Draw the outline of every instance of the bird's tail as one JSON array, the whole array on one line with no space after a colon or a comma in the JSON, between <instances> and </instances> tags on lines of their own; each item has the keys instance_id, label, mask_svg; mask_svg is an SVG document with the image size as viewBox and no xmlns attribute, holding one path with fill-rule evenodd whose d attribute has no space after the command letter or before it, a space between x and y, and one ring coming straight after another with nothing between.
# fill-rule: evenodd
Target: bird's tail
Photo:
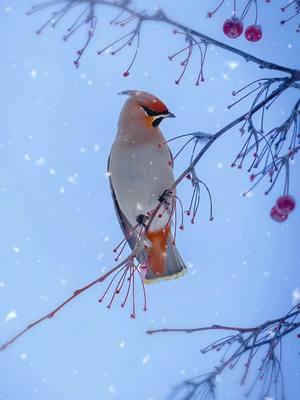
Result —
<instances>
[{"instance_id":1,"label":"bird's tail","mask_svg":"<svg viewBox=\"0 0 300 400\"><path fill-rule=\"evenodd\" d=\"M145 283L151 283L163 279L171 279L181 277L186 271L186 267L173 241L172 236L169 225L168 227L159 231L151 232L147 232L147 237L150 241L152 246L151 246L148 257L148 268L145 279Z\"/></svg>"}]
</instances>

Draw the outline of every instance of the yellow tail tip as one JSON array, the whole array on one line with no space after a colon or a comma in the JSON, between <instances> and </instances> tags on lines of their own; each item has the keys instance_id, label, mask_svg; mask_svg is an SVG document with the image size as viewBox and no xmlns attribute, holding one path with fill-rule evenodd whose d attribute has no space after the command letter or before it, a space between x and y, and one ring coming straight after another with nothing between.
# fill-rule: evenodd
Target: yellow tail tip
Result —
<instances>
[{"instance_id":1,"label":"yellow tail tip","mask_svg":"<svg viewBox=\"0 0 300 400\"><path fill-rule=\"evenodd\" d=\"M182 277L187 273L187 269L186 268L182 270L181 271L171 275L164 276L160 276L149 279L144 279L144 284L152 284L157 283L161 281L177 279Z\"/></svg>"}]
</instances>

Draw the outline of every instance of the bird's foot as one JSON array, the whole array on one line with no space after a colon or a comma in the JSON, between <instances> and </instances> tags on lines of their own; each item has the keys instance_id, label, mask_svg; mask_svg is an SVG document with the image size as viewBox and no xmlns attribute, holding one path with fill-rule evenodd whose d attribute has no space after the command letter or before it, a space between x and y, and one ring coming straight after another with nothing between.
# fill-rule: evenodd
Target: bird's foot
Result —
<instances>
[{"instance_id":1,"label":"bird's foot","mask_svg":"<svg viewBox=\"0 0 300 400\"><path fill-rule=\"evenodd\" d=\"M136 218L137 223L140 225L141 225L146 228L146 225L147 221L149 218L148 216L143 214L139 214Z\"/></svg>"},{"instance_id":2,"label":"bird's foot","mask_svg":"<svg viewBox=\"0 0 300 400\"><path fill-rule=\"evenodd\" d=\"M169 204L168 199L172 197L172 191L168 189L164 191L162 195L159 196L158 201L161 203L165 203Z\"/></svg>"}]
</instances>

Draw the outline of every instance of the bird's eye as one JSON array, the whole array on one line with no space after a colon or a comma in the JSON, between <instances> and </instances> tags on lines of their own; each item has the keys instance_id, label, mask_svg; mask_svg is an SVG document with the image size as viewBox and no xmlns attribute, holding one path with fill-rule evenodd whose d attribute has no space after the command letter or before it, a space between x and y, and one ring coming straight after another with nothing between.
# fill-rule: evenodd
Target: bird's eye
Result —
<instances>
[{"instance_id":1,"label":"bird's eye","mask_svg":"<svg viewBox=\"0 0 300 400\"><path fill-rule=\"evenodd\" d=\"M170 112L166 109L165 111L159 112L154 111L147 107L143 105L141 105L141 106L147 115L148 116L153 117L167 114Z\"/></svg>"},{"instance_id":2,"label":"bird's eye","mask_svg":"<svg viewBox=\"0 0 300 400\"><path fill-rule=\"evenodd\" d=\"M145 106L141 105L141 106L147 115L148 116L153 116L151 117L156 116L159 114L157 113Z\"/></svg>"}]
</instances>

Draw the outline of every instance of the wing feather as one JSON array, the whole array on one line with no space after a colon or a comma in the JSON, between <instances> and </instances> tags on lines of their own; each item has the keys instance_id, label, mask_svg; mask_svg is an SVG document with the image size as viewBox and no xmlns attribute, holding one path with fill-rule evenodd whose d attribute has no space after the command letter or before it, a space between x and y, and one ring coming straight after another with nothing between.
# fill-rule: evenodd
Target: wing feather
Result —
<instances>
[{"instance_id":1,"label":"wing feather","mask_svg":"<svg viewBox=\"0 0 300 400\"><path fill-rule=\"evenodd\" d=\"M135 246L136 242L135 236L134 234L130 235L130 232L133 232L133 228L121 210L119 206L113 186L112 181L109 174L109 180L112 198L113 199L115 211L117 215L119 223L121 227L123 233L131 249L133 250ZM107 170L109 173L110 169L109 167L110 161L110 156L108 160Z\"/></svg>"}]
</instances>

